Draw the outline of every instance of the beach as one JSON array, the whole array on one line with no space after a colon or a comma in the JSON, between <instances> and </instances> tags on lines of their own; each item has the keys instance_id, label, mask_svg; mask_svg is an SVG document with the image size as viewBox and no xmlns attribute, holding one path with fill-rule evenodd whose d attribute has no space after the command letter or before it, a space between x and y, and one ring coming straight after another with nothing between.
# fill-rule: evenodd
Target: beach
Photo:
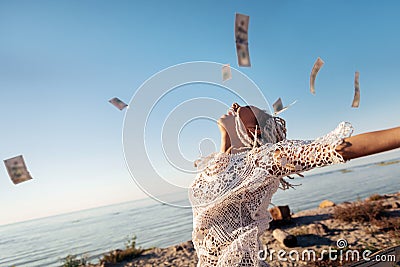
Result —
<instances>
[{"instance_id":1,"label":"beach","mask_svg":"<svg viewBox=\"0 0 400 267\"><path fill-rule=\"evenodd\" d=\"M61 267L68 255L86 256L87 262L98 264L103 255L117 249L123 250L127 241L136 235L137 239L136 247L155 248L144 252L144 258L138 258L138 266L149 264L162 264L174 266L174 261L182 261L183 266L189 266L197 261L190 242L192 227L192 213L190 208L177 208L162 204L149 199L144 199L65 214L12 224L0 226L0 249L1 253L0 266L35 267ZM355 201L366 198L373 194L390 195L400 191L399 174L399 158L371 163L353 167L342 165L347 169L329 170L324 173L311 175L306 173L304 178L295 178L292 183L303 185L289 190L280 190L273 196L271 207L275 205L288 205L293 215L293 221L304 212L313 211L321 201L328 199L338 204L348 201ZM271 233L266 232L262 237L266 242L270 242ZM388 245L381 242L378 247L385 247ZM186 200L182 199L178 204L184 204ZM352 223L347 223L342 225L350 227ZM324 220L323 224L330 224L328 220ZM317 220L308 224L322 222ZM272 247L273 241L267 245ZM334 231L327 232L332 235ZM332 225L331 229L337 227ZM309 235L307 240L311 240Z\"/></svg>"},{"instance_id":2,"label":"beach","mask_svg":"<svg viewBox=\"0 0 400 267\"><path fill-rule=\"evenodd\" d=\"M270 229L261 235L261 243L270 251L298 251L301 256L302 251L313 250L318 256L324 250L334 249L339 250L356 250L360 252L368 250L372 253L384 249L400 245L400 192L392 194L380 195L373 195L362 201L338 203L334 206L307 210L292 214L290 221L283 223L272 222ZM148 267L153 266L165 267L170 266L197 266L197 255L190 240L183 243L165 248L154 248L144 251L142 255L132 260L119 263L107 263L91 265L96 267L103 266L123 267L140 266ZM360 221L356 218L351 222L346 222L339 218L336 218L338 210L354 212L356 205L366 205L381 208L384 215L378 218L375 222L370 220ZM271 266L341 266L340 261L327 261L328 259L316 257L313 262L305 260L291 260L281 261L277 260L277 255L271 254L264 259ZM289 248L284 245L273 237L273 232L277 228L297 237L297 245ZM346 243L345 247L339 248L338 239ZM389 219L393 224L379 223ZM352 262L356 258L349 258L344 262Z\"/></svg>"}]
</instances>

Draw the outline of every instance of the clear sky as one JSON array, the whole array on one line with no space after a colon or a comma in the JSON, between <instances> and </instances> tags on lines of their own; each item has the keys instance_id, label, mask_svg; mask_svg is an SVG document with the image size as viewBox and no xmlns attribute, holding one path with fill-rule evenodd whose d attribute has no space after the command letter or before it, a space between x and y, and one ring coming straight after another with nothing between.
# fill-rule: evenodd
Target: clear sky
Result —
<instances>
[{"instance_id":1,"label":"clear sky","mask_svg":"<svg viewBox=\"0 0 400 267\"><path fill-rule=\"evenodd\" d=\"M229 63L250 77L261 89L271 104L280 96L286 105L298 99L296 104L282 115L287 121L290 139L311 139L327 133L343 120L352 122L357 133L400 125L400 97L400 38L398 34L400 2L396 1L260 1L120 1L80 0L40 1L0 0L0 118L2 127L0 134L0 155L2 160L22 153L34 180L15 186L10 180L4 166L0 169L0 224L18 221L136 199L145 197L132 180L125 164L122 146L122 128L124 115L106 101L115 96L128 102L142 83L160 70L179 63L198 60ZM236 12L250 15L249 35L251 68L241 68L237 66L234 38L234 17ZM309 94L309 77L312 66L318 55L326 62L316 80L316 96ZM354 92L354 71L360 71L361 104L357 110L350 107ZM189 133L201 130L188 128Z\"/></svg>"}]
</instances>

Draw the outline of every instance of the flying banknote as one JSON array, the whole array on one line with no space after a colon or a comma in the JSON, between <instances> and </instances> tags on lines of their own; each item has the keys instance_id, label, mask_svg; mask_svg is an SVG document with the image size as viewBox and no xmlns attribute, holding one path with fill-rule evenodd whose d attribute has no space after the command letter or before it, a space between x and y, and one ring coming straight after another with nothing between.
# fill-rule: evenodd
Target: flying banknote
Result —
<instances>
[{"instance_id":1,"label":"flying banknote","mask_svg":"<svg viewBox=\"0 0 400 267\"><path fill-rule=\"evenodd\" d=\"M111 99L108 101L120 110L123 110L124 108L128 106L128 105L119 99L120 98L115 97Z\"/></svg>"},{"instance_id":2,"label":"flying banknote","mask_svg":"<svg viewBox=\"0 0 400 267\"><path fill-rule=\"evenodd\" d=\"M355 92L352 104L352 107L356 108L359 107L360 100L360 96L359 79L359 73L357 70L355 73L355 79L354 84L355 88Z\"/></svg>"},{"instance_id":3,"label":"flying banknote","mask_svg":"<svg viewBox=\"0 0 400 267\"><path fill-rule=\"evenodd\" d=\"M278 98L274 103L273 105L274 113L276 113L282 110L283 108L283 104L281 98Z\"/></svg>"},{"instance_id":4,"label":"flying banknote","mask_svg":"<svg viewBox=\"0 0 400 267\"><path fill-rule=\"evenodd\" d=\"M26 166L22 155L18 156L4 160L5 165L9 175L11 179L14 184L18 184L33 179L28 171Z\"/></svg>"},{"instance_id":5,"label":"flying banknote","mask_svg":"<svg viewBox=\"0 0 400 267\"><path fill-rule=\"evenodd\" d=\"M322 66L324 65L324 61L319 57L318 57L312 69L310 77L310 90L312 94L315 94L315 81L317 74Z\"/></svg>"},{"instance_id":6,"label":"flying banknote","mask_svg":"<svg viewBox=\"0 0 400 267\"><path fill-rule=\"evenodd\" d=\"M298 101L296 100L292 103L289 105L285 107L283 105L281 98L279 98L274 102L273 106L274 112L274 116L275 116L281 113L286 110L291 106L295 104Z\"/></svg>"},{"instance_id":7,"label":"flying banknote","mask_svg":"<svg viewBox=\"0 0 400 267\"><path fill-rule=\"evenodd\" d=\"M242 67L249 67L251 66L249 54L248 41L249 16L242 14L236 13L235 20L235 36L236 48L238 60L238 65Z\"/></svg>"},{"instance_id":8,"label":"flying banknote","mask_svg":"<svg viewBox=\"0 0 400 267\"><path fill-rule=\"evenodd\" d=\"M224 66L223 64L222 71L222 80L224 81L228 80L232 78L231 69L229 64L225 64Z\"/></svg>"}]
</instances>

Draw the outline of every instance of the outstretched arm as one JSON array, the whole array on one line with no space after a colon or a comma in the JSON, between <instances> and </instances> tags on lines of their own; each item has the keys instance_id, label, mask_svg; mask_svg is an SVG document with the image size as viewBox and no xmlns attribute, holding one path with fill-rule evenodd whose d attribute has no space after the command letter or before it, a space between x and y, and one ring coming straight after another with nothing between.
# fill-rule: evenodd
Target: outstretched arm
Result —
<instances>
[{"instance_id":1,"label":"outstretched arm","mask_svg":"<svg viewBox=\"0 0 400 267\"><path fill-rule=\"evenodd\" d=\"M315 168L344 162L348 160L386 151L393 149L400 148L400 127L379 131L361 134L350 137L352 130L350 123L341 122L335 130L322 137L312 141L292 140L285 140L275 144L265 145L259 148L255 152L255 156L254 161L257 166L265 169L272 174L280 176L285 176L309 170Z\"/></svg>"},{"instance_id":2,"label":"outstretched arm","mask_svg":"<svg viewBox=\"0 0 400 267\"><path fill-rule=\"evenodd\" d=\"M378 131L361 134L350 137L344 139L344 142L336 147L336 151L342 156L344 160L348 160L378 153L394 149L400 147L400 127L394 128Z\"/></svg>"}]
</instances>

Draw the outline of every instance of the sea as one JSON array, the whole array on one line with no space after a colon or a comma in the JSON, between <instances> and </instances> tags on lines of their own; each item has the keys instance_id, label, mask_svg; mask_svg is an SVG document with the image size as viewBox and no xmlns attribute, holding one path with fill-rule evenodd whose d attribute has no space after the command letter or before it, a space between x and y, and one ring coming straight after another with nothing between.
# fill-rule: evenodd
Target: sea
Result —
<instances>
[{"instance_id":1,"label":"sea","mask_svg":"<svg viewBox=\"0 0 400 267\"><path fill-rule=\"evenodd\" d=\"M145 248L154 247L166 247L190 240L192 228L192 214L190 208L179 208L159 203L151 199L143 199L134 201L33 220L0 226L0 267L11 267L62 266L67 255L85 256L92 263L97 263L103 254L115 249L123 249L135 234L137 246ZM310 175L306 173L304 178L298 178L289 181L293 184L301 184L294 189L284 190L279 190L272 199L272 205L288 205L293 212L316 208L322 200L328 199L337 203L364 199L372 194L386 194L400 192L400 158L385 161L372 163ZM188 203L186 198L176 200L176 205Z\"/></svg>"}]
</instances>

